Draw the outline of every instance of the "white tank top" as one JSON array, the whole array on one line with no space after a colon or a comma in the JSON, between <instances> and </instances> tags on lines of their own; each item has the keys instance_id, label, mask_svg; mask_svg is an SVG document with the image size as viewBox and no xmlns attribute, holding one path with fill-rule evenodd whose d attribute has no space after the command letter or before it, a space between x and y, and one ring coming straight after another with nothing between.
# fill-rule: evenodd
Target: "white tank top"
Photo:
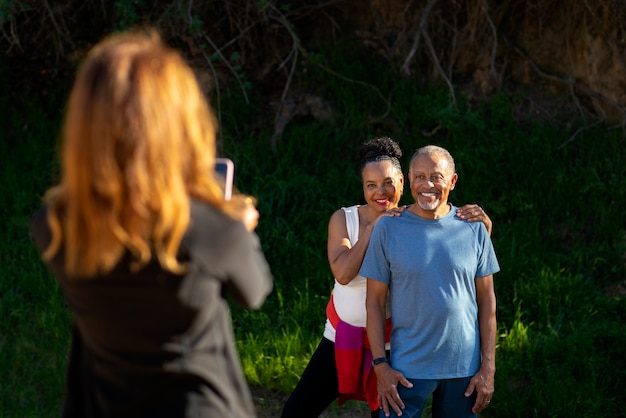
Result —
<instances>
[{"instance_id":1,"label":"white tank top","mask_svg":"<svg viewBox=\"0 0 626 418\"><path fill-rule=\"evenodd\" d=\"M360 327L366 327L366 287L367 279L360 275L358 275L346 285L340 284L336 279L334 283L333 294L334 303L337 314L341 320L353 326ZM355 205L347 208L342 208L345 212L348 237L352 247L357 243L359 235L359 220L358 209L360 205ZM327 317L323 337L335 342L335 330ZM387 308L387 317L391 317L390 305L388 299Z\"/></svg>"}]
</instances>

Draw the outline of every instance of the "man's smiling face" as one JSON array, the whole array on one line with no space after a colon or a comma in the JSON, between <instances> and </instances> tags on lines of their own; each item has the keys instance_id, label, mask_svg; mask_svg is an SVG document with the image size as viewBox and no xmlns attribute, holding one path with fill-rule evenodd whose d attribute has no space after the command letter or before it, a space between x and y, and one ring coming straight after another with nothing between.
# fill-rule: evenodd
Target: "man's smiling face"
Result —
<instances>
[{"instance_id":1,"label":"man's smiling face","mask_svg":"<svg viewBox=\"0 0 626 418\"><path fill-rule=\"evenodd\" d=\"M452 166L445 157L437 155L416 155L411 164L409 175L410 187L412 195L416 202L413 209L415 213L423 217L434 219L444 216L449 211L448 204L448 199L450 191L454 189L458 176L453 170Z\"/></svg>"}]
</instances>

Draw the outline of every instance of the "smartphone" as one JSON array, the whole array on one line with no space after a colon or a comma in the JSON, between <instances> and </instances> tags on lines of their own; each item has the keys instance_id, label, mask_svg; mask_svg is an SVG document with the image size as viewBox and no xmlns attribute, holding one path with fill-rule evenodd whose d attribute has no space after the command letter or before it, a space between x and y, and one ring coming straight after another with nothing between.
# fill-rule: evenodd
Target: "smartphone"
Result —
<instances>
[{"instance_id":1,"label":"smartphone","mask_svg":"<svg viewBox=\"0 0 626 418\"><path fill-rule=\"evenodd\" d=\"M228 158L216 158L215 165L215 171L224 191L224 196L226 200L230 200L232 196L233 189L234 175L234 165L233 161Z\"/></svg>"}]
</instances>

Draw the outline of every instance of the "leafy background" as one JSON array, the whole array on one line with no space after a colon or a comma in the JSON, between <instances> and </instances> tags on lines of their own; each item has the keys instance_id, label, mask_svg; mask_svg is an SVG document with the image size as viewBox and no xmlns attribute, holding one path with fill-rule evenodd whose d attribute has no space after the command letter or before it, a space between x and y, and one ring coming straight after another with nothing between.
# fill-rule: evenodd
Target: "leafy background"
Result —
<instances>
[{"instance_id":1,"label":"leafy background","mask_svg":"<svg viewBox=\"0 0 626 418\"><path fill-rule=\"evenodd\" d=\"M261 222L257 230L274 274L276 288L261 310L252 312L233 307L233 319L246 375L253 389L260 417L276 417L321 337L325 304L333 282L326 256L326 225L333 210L362 201L357 158L358 144L374 136L388 135L398 140L405 152L404 167L412 150L429 142L448 147L457 160L460 179L452 202L481 204L494 220L493 240L503 269L496 276L499 328L496 394L484 416L547 417L625 417L626 239L623 210L626 199L622 93L623 4L609 1L565 5L555 1L379 2L319 1L315 2L181 1L6 1L0 2L0 114L0 211L2 229L0 240L0 417L59 416L68 341L69 313L53 280L38 258L28 236L28 221L44 192L58 177L57 140L65 100L80 59L92 44L111 31L144 25L157 26L168 42L186 55L221 119L220 153L236 161L236 187L258 197ZM327 410L327 416L368 416L361 403Z\"/></svg>"}]
</instances>

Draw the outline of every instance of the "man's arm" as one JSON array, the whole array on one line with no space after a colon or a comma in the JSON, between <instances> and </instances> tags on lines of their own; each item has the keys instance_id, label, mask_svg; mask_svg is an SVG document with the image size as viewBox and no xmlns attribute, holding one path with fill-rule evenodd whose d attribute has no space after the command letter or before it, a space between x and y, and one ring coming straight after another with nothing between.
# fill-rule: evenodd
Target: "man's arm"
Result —
<instances>
[{"instance_id":1,"label":"man's arm","mask_svg":"<svg viewBox=\"0 0 626 418\"><path fill-rule=\"evenodd\" d=\"M374 359L385 357L385 338L386 306L388 285L373 279L367 278L367 295L366 299L367 319L367 323L366 327L372 353ZM386 416L390 415L389 411L391 406L398 416L405 407L399 396L397 389L398 382L407 387L412 387L412 385L399 371L392 369L388 362L384 362L371 367L373 367L377 377L379 403Z\"/></svg>"},{"instance_id":2,"label":"man's arm","mask_svg":"<svg viewBox=\"0 0 626 418\"><path fill-rule=\"evenodd\" d=\"M472 410L473 413L479 413L487 407L491 400L494 390L495 371L496 367L495 362L496 338L497 329L496 314L496 300L493 279L493 275L475 279L476 287L476 296L478 308L478 318L481 348L481 366L477 374L473 376L467 389L465 395L470 397L475 390L477 393L476 401Z\"/></svg>"},{"instance_id":3,"label":"man's arm","mask_svg":"<svg viewBox=\"0 0 626 418\"><path fill-rule=\"evenodd\" d=\"M374 359L385 356L385 340L386 301L387 297L388 285L382 282L367 278L367 291L366 302L367 318L366 327L372 353Z\"/></svg>"}]
</instances>

